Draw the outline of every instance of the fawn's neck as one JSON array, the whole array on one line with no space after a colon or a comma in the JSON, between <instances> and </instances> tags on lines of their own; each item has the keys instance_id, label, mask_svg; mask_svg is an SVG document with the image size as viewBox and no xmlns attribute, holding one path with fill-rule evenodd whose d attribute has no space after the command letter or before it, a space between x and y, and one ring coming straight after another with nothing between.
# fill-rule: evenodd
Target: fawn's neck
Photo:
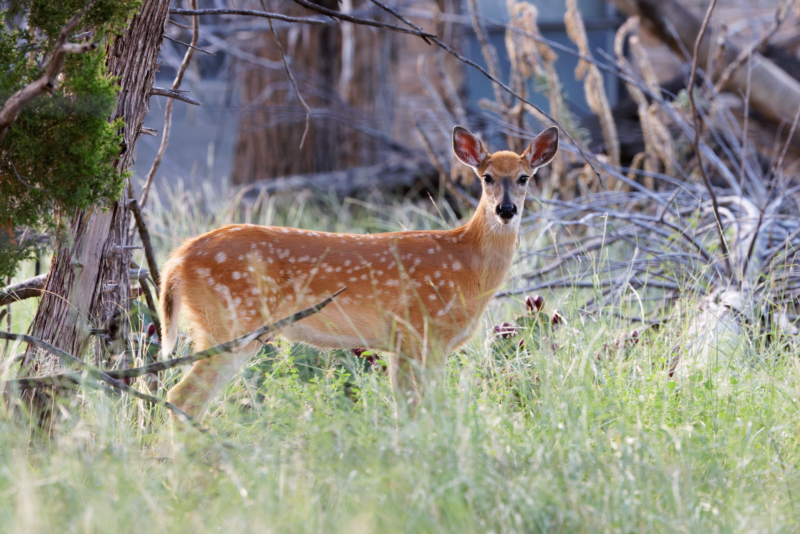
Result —
<instances>
[{"instance_id":1,"label":"fawn's neck","mask_svg":"<svg viewBox=\"0 0 800 534\"><path fill-rule=\"evenodd\" d=\"M489 296L503 283L510 269L516 249L516 243L519 227L519 218L508 224L502 224L494 214L492 206L483 197L473 216L463 228L463 240L471 245L469 249L473 251L473 265L479 273L481 290Z\"/></svg>"}]
</instances>

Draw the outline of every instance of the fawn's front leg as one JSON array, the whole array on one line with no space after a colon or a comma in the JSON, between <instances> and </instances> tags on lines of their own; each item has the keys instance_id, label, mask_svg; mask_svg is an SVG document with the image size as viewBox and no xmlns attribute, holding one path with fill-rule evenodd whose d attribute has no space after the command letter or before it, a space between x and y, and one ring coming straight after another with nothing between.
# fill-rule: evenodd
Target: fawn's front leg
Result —
<instances>
[{"instance_id":1,"label":"fawn's front leg","mask_svg":"<svg viewBox=\"0 0 800 534\"><path fill-rule=\"evenodd\" d=\"M195 362L180 382L168 391L167 400L195 419L201 420L210 403L224 388L236 374L241 367L251 358L252 350L241 353L223 353L212 357L208 359Z\"/></svg>"},{"instance_id":2,"label":"fawn's front leg","mask_svg":"<svg viewBox=\"0 0 800 534\"><path fill-rule=\"evenodd\" d=\"M392 353L389 357L389 375L395 403L395 414L397 417L408 410L412 411L419 401L419 392L416 383L414 372L414 364L410 357L401 353Z\"/></svg>"},{"instance_id":3,"label":"fawn's front leg","mask_svg":"<svg viewBox=\"0 0 800 534\"><path fill-rule=\"evenodd\" d=\"M437 396L444 393L444 373L446 357L446 353L438 347L426 347L426 350L414 343L404 341L401 345L401 352L391 354L389 361L389 372L398 414L407 410L413 414L422 399L431 389Z\"/></svg>"}]
</instances>

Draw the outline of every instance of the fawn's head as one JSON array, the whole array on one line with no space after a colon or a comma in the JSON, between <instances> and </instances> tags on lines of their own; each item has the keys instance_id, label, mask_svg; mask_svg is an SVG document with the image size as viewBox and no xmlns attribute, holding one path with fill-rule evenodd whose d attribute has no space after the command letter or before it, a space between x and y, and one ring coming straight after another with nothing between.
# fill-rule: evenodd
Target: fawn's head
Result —
<instances>
[{"instance_id":1,"label":"fawn's head","mask_svg":"<svg viewBox=\"0 0 800 534\"><path fill-rule=\"evenodd\" d=\"M521 155L508 151L499 151L489 155L480 140L464 128L456 126L453 131L453 148L456 156L463 163L473 168L481 180L484 198L496 221L503 225L514 222L514 227L518 226L526 194L528 180L534 175L539 168L550 163L556 154L558 147L558 129L554 127L549 128L538 135Z\"/></svg>"}]
</instances>

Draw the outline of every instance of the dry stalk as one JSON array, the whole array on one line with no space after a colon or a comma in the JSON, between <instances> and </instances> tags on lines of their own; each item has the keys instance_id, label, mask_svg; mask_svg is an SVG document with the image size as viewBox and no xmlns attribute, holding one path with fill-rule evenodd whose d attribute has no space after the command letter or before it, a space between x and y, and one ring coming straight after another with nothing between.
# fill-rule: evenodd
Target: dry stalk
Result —
<instances>
[{"instance_id":1,"label":"dry stalk","mask_svg":"<svg viewBox=\"0 0 800 534\"><path fill-rule=\"evenodd\" d=\"M472 22L473 29L477 37L481 47L482 53L486 62L488 70L492 77L500 80L499 63L496 49L489 41L487 33L482 21L478 16L478 9L476 0L467 0L468 5ZM510 104L506 95L499 86L492 84L496 102L501 106L507 110Z\"/></svg>"},{"instance_id":2,"label":"dry stalk","mask_svg":"<svg viewBox=\"0 0 800 534\"><path fill-rule=\"evenodd\" d=\"M564 101L562 87L555 65L558 56L547 44L527 37L526 34L541 35L537 24L538 10L533 4L509 0L508 9L511 16L508 25L505 40L511 64L523 80L533 78L536 82L545 84L545 93L549 102L551 116L561 123L562 127L572 125L571 115ZM550 182L543 187L546 193L558 187L563 195L571 196L573 189L566 178L568 166L565 152L560 151L550 166ZM526 111L543 123L546 119L535 108L525 107Z\"/></svg>"},{"instance_id":3,"label":"dry stalk","mask_svg":"<svg viewBox=\"0 0 800 534\"><path fill-rule=\"evenodd\" d=\"M662 164L666 174L673 174L673 161L675 161L672 138L660 115L661 106L654 102L646 108L647 119L643 119L647 124L650 143L648 150L655 154ZM630 37L630 44L643 78L647 86L652 94L658 94L661 90L650 60L641 43L638 36L634 35ZM658 173L657 165L652 165L652 169L647 169L647 164L645 169Z\"/></svg>"},{"instance_id":4,"label":"dry stalk","mask_svg":"<svg viewBox=\"0 0 800 534\"><path fill-rule=\"evenodd\" d=\"M620 166L620 147L615 122L611 113L611 108L607 96L602 75L599 70L594 64L584 60L579 60L575 73L577 80L584 80L584 89L589 107L599 118L606 146L606 151L613 165ZM577 0L567 0L567 10L564 18L567 32L570 38L577 46L581 54L587 57L592 57L583 21L577 6ZM608 188L613 189L611 183Z\"/></svg>"},{"instance_id":5,"label":"dry stalk","mask_svg":"<svg viewBox=\"0 0 800 534\"><path fill-rule=\"evenodd\" d=\"M631 83L626 83L628 91L635 103L636 103L644 140L645 149L640 160L645 171L650 173L658 172L657 154L659 153L657 136L651 123L651 116L647 99L643 91L637 86ZM614 49L617 60L624 68L630 69L631 67L624 53L624 43L629 34L639 28L639 17L630 17L619 29L616 34L614 44Z\"/></svg>"}]
</instances>

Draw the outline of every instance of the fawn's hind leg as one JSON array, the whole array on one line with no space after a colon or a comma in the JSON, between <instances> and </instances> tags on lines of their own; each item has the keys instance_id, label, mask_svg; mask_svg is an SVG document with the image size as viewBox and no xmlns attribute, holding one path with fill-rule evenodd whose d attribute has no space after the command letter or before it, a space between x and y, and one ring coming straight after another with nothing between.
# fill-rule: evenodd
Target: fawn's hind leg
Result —
<instances>
[{"instance_id":1,"label":"fawn's hind leg","mask_svg":"<svg viewBox=\"0 0 800 534\"><path fill-rule=\"evenodd\" d=\"M254 353L251 349L241 352L219 354L208 359L195 362L180 382L168 391L167 399L195 419L201 420L210 403L222 390Z\"/></svg>"},{"instance_id":2,"label":"fawn's hind leg","mask_svg":"<svg viewBox=\"0 0 800 534\"><path fill-rule=\"evenodd\" d=\"M389 357L389 375L396 407L396 414L405 413L409 406L412 409L418 402L418 391L415 381L413 364L409 357L400 353L392 353Z\"/></svg>"}]
</instances>

